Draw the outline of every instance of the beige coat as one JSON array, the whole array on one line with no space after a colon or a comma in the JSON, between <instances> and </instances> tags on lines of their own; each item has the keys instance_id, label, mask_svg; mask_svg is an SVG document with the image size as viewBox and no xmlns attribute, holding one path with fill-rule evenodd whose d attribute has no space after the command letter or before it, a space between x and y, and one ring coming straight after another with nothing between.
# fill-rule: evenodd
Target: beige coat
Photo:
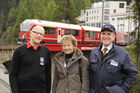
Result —
<instances>
[{"instance_id":1,"label":"beige coat","mask_svg":"<svg viewBox=\"0 0 140 93\"><path fill-rule=\"evenodd\" d=\"M55 70L53 84L52 93L89 93L89 83L88 66L88 62L87 58L85 58L80 50L78 49L73 55L71 59L66 66L65 68L64 65L64 52L59 52L61 53L56 54L55 59ZM79 60L81 61L82 77L82 82L80 81L79 66Z\"/></svg>"}]
</instances>

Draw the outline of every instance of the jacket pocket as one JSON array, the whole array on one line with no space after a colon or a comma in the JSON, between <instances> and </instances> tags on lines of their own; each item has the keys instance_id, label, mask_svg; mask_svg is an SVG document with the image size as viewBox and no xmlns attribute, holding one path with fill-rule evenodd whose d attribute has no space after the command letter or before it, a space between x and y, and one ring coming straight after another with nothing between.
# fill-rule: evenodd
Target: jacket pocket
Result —
<instances>
[{"instance_id":1,"label":"jacket pocket","mask_svg":"<svg viewBox=\"0 0 140 93\"><path fill-rule=\"evenodd\" d=\"M108 73L112 73L112 74L117 72L118 71L118 67L110 65L108 66L107 67L107 71Z\"/></svg>"},{"instance_id":2,"label":"jacket pocket","mask_svg":"<svg viewBox=\"0 0 140 93\"><path fill-rule=\"evenodd\" d=\"M122 88L116 85L114 85L108 88L105 89L109 92L106 93L126 93Z\"/></svg>"},{"instance_id":3,"label":"jacket pocket","mask_svg":"<svg viewBox=\"0 0 140 93\"><path fill-rule=\"evenodd\" d=\"M110 61L112 62L107 62L108 64L106 67L108 73L112 73L112 74L117 72L119 69L119 62L115 61Z\"/></svg>"},{"instance_id":4,"label":"jacket pocket","mask_svg":"<svg viewBox=\"0 0 140 93\"><path fill-rule=\"evenodd\" d=\"M97 66L98 68L97 64L98 66L97 62L98 64L98 60L91 60L90 66L91 68L90 67L91 71L96 72L97 72Z\"/></svg>"}]
</instances>

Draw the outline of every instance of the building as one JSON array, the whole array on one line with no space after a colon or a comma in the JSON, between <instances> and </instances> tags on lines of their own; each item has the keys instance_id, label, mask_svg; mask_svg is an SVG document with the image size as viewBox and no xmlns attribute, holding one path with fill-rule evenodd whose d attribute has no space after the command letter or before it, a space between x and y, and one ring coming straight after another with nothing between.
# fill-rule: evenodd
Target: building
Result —
<instances>
[{"instance_id":1,"label":"building","mask_svg":"<svg viewBox=\"0 0 140 93\"><path fill-rule=\"evenodd\" d=\"M132 5L134 4L132 4L128 6L126 2L127 1L107 1L103 2L93 3L91 8L89 8L84 11L82 9L81 15L77 18L80 22L82 26L83 25L95 27L101 27L103 23L104 24L108 24L109 23L114 25L116 29L117 32L130 32L134 30L134 25L133 21L131 17L133 14L132 9Z\"/></svg>"}]
</instances>

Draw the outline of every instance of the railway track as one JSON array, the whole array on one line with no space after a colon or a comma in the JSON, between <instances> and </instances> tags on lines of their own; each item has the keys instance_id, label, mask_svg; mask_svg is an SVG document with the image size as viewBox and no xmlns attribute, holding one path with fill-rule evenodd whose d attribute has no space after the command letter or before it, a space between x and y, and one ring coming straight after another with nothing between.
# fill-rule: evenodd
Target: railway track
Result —
<instances>
[{"instance_id":1,"label":"railway track","mask_svg":"<svg viewBox=\"0 0 140 93\"><path fill-rule=\"evenodd\" d=\"M10 92L9 79L9 75L8 74L4 74L4 69L6 68L2 67L4 66L0 64L0 93L12 93Z\"/></svg>"},{"instance_id":2,"label":"railway track","mask_svg":"<svg viewBox=\"0 0 140 93\"><path fill-rule=\"evenodd\" d=\"M17 47L21 45L15 44L0 44L0 51L5 50L13 50L17 48Z\"/></svg>"}]
</instances>

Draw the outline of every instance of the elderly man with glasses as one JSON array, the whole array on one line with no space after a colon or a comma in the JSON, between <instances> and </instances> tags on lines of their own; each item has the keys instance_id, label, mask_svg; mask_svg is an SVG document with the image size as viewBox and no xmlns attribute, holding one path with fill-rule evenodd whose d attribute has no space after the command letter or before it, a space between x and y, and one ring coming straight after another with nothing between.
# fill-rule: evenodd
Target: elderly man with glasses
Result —
<instances>
[{"instance_id":1,"label":"elderly man with glasses","mask_svg":"<svg viewBox=\"0 0 140 93\"><path fill-rule=\"evenodd\" d=\"M43 27L41 26L34 26L31 31L30 34L30 40L25 44L21 46L16 49L13 55L12 60L11 68L9 76L12 93L50 93L51 85L51 59L50 52L48 48L40 44L41 40L42 41L45 31Z\"/></svg>"}]
</instances>

